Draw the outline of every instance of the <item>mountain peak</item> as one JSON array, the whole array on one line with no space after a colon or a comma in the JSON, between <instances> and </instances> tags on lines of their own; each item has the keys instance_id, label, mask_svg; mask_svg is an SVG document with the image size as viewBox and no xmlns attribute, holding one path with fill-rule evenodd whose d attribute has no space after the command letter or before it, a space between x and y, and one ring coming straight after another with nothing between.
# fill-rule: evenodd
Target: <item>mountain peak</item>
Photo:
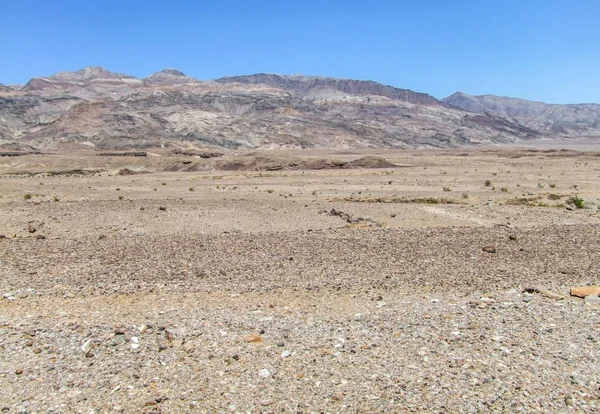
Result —
<instances>
[{"instance_id":1,"label":"mountain peak","mask_svg":"<svg viewBox=\"0 0 600 414\"><path fill-rule=\"evenodd\" d=\"M166 68L161 71L157 73L161 73L175 76L186 76L184 73L178 70L169 68Z\"/></svg>"},{"instance_id":2,"label":"mountain peak","mask_svg":"<svg viewBox=\"0 0 600 414\"><path fill-rule=\"evenodd\" d=\"M143 79L144 84L179 84L193 82L197 82L197 80L193 78L187 76L182 72L178 70L174 69L167 68L160 71L150 75Z\"/></svg>"}]
</instances>

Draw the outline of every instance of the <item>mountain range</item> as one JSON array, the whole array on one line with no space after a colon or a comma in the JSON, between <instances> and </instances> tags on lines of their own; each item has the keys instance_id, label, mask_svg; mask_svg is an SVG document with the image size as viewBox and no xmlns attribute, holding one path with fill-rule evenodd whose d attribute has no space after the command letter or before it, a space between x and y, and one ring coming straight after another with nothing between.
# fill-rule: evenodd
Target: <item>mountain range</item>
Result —
<instances>
[{"instance_id":1,"label":"mountain range","mask_svg":"<svg viewBox=\"0 0 600 414\"><path fill-rule=\"evenodd\" d=\"M600 104L557 105L489 95L473 96L458 92L441 100L427 94L367 81L323 77L264 74L228 77L207 81L194 79L177 70L167 69L142 79L96 67L88 67L74 72L62 72L46 77L34 77L25 86L0 85L0 144L18 143L41 149L81 146L102 149L137 149L160 146L242 149L315 148L376 148L453 147L476 144L505 143L541 138L600 137Z\"/></svg>"}]
</instances>

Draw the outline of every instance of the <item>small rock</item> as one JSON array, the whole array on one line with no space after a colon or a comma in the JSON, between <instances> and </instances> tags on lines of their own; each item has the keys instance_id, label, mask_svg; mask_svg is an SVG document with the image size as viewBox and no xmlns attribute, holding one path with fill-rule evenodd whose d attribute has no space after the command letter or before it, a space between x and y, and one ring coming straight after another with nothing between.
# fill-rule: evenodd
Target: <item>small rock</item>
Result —
<instances>
[{"instance_id":1,"label":"small rock","mask_svg":"<svg viewBox=\"0 0 600 414\"><path fill-rule=\"evenodd\" d=\"M86 340L81 347L81 349L85 354L89 353L92 349L93 345L92 344L92 340L90 339Z\"/></svg>"},{"instance_id":2,"label":"small rock","mask_svg":"<svg viewBox=\"0 0 600 414\"><path fill-rule=\"evenodd\" d=\"M489 246L485 246L481 249L485 252L488 253L496 253L497 251L495 247L490 245Z\"/></svg>"},{"instance_id":3,"label":"small rock","mask_svg":"<svg viewBox=\"0 0 600 414\"><path fill-rule=\"evenodd\" d=\"M40 354L42 352L41 348L37 347L33 349L33 353L36 354Z\"/></svg>"},{"instance_id":4,"label":"small rock","mask_svg":"<svg viewBox=\"0 0 600 414\"><path fill-rule=\"evenodd\" d=\"M29 233L35 233L37 229L31 224L29 224L27 229Z\"/></svg>"},{"instance_id":5,"label":"small rock","mask_svg":"<svg viewBox=\"0 0 600 414\"><path fill-rule=\"evenodd\" d=\"M115 335L124 335L125 333L125 329L122 327L119 327L115 328L115 332L114 330Z\"/></svg>"},{"instance_id":6,"label":"small rock","mask_svg":"<svg viewBox=\"0 0 600 414\"><path fill-rule=\"evenodd\" d=\"M600 297L596 294L591 294L593 295L589 295L584 298L585 302L585 303L592 304L596 304L594 305L600 304Z\"/></svg>"},{"instance_id":7,"label":"small rock","mask_svg":"<svg viewBox=\"0 0 600 414\"><path fill-rule=\"evenodd\" d=\"M23 370L21 369L16 369L15 372L16 375L21 375L23 372Z\"/></svg>"},{"instance_id":8,"label":"small rock","mask_svg":"<svg viewBox=\"0 0 600 414\"><path fill-rule=\"evenodd\" d=\"M245 334L244 340L249 343L262 343L263 341L262 337L260 335L256 334L247 334L246 336Z\"/></svg>"},{"instance_id":9,"label":"small rock","mask_svg":"<svg viewBox=\"0 0 600 414\"><path fill-rule=\"evenodd\" d=\"M271 376L271 372L268 369L264 368L259 371L259 376L262 378L269 378Z\"/></svg>"},{"instance_id":10,"label":"small rock","mask_svg":"<svg viewBox=\"0 0 600 414\"><path fill-rule=\"evenodd\" d=\"M162 206L160 206L159 209L161 211L165 211L168 209L166 207Z\"/></svg>"},{"instance_id":11,"label":"small rock","mask_svg":"<svg viewBox=\"0 0 600 414\"><path fill-rule=\"evenodd\" d=\"M288 350L286 350L281 353L281 358L287 358L291 356L292 354L292 352Z\"/></svg>"},{"instance_id":12,"label":"small rock","mask_svg":"<svg viewBox=\"0 0 600 414\"><path fill-rule=\"evenodd\" d=\"M343 394L341 393L337 393L335 394L330 398L334 401L341 401L343 398Z\"/></svg>"},{"instance_id":13,"label":"small rock","mask_svg":"<svg viewBox=\"0 0 600 414\"><path fill-rule=\"evenodd\" d=\"M591 286L588 286L571 288L570 291L571 296L575 296L577 297L584 298L591 295L596 295L600 294L600 287L595 285Z\"/></svg>"},{"instance_id":14,"label":"small rock","mask_svg":"<svg viewBox=\"0 0 600 414\"><path fill-rule=\"evenodd\" d=\"M564 296L557 294L553 292L544 290L540 290L539 293L540 294L550 299L559 300L563 300L564 298Z\"/></svg>"},{"instance_id":15,"label":"small rock","mask_svg":"<svg viewBox=\"0 0 600 414\"><path fill-rule=\"evenodd\" d=\"M38 240L45 240L46 238L45 236L41 234L37 234L35 238Z\"/></svg>"},{"instance_id":16,"label":"small rock","mask_svg":"<svg viewBox=\"0 0 600 414\"><path fill-rule=\"evenodd\" d=\"M513 241L517 241L518 239L516 235L509 235L509 240Z\"/></svg>"}]
</instances>

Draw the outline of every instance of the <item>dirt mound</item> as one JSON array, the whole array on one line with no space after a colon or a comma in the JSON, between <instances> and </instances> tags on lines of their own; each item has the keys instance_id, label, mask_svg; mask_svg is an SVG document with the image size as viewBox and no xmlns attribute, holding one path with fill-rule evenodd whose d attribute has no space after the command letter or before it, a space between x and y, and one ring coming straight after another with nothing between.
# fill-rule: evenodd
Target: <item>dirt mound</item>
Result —
<instances>
[{"instance_id":1,"label":"dirt mound","mask_svg":"<svg viewBox=\"0 0 600 414\"><path fill-rule=\"evenodd\" d=\"M375 156L367 156L358 159L349 163L348 162L349 168L394 168L399 166L389 162L383 158Z\"/></svg>"},{"instance_id":2,"label":"dirt mound","mask_svg":"<svg viewBox=\"0 0 600 414\"><path fill-rule=\"evenodd\" d=\"M369 156L348 162L335 160L323 159L310 160L306 159L271 157L257 156L246 159L231 161L224 161L217 164L215 168L219 170L228 171L244 170L257 171L303 170L324 170L335 169L388 168L396 168L401 166L389 162L381 157Z\"/></svg>"}]
</instances>

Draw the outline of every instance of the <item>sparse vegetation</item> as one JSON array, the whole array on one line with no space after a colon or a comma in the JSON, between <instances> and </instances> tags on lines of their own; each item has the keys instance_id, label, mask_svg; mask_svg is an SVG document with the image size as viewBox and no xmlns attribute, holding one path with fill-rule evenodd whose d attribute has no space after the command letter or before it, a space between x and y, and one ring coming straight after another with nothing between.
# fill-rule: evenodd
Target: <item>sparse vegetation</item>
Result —
<instances>
[{"instance_id":1,"label":"sparse vegetation","mask_svg":"<svg viewBox=\"0 0 600 414\"><path fill-rule=\"evenodd\" d=\"M189 191L191 192L195 191L195 188L193 187L189 187Z\"/></svg>"},{"instance_id":2,"label":"sparse vegetation","mask_svg":"<svg viewBox=\"0 0 600 414\"><path fill-rule=\"evenodd\" d=\"M582 198L578 195L573 195L575 196L570 197L567 201L568 204L572 204L574 206L578 209L582 209L584 207L584 203L585 203L584 199Z\"/></svg>"},{"instance_id":3,"label":"sparse vegetation","mask_svg":"<svg viewBox=\"0 0 600 414\"><path fill-rule=\"evenodd\" d=\"M489 179L485 181L485 186L487 187L491 187L492 185L491 179L490 181Z\"/></svg>"},{"instance_id":4,"label":"sparse vegetation","mask_svg":"<svg viewBox=\"0 0 600 414\"><path fill-rule=\"evenodd\" d=\"M28 200L32 198L32 195L28 193L26 194L22 197L26 200Z\"/></svg>"},{"instance_id":5,"label":"sparse vegetation","mask_svg":"<svg viewBox=\"0 0 600 414\"><path fill-rule=\"evenodd\" d=\"M463 192L462 194L462 198L464 199L468 199L469 198L469 194L467 192Z\"/></svg>"},{"instance_id":6,"label":"sparse vegetation","mask_svg":"<svg viewBox=\"0 0 600 414\"><path fill-rule=\"evenodd\" d=\"M442 187L444 192L448 192L452 191L450 187L443 186L445 187Z\"/></svg>"},{"instance_id":7,"label":"sparse vegetation","mask_svg":"<svg viewBox=\"0 0 600 414\"><path fill-rule=\"evenodd\" d=\"M502 187L500 190L501 192L506 193L509 191L507 187Z\"/></svg>"},{"instance_id":8,"label":"sparse vegetation","mask_svg":"<svg viewBox=\"0 0 600 414\"><path fill-rule=\"evenodd\" d=\"M54 196L53 199L54 203L55 202L61 201L60 200L58 196Z\"/></svg>"},{"instance_id":9,"label":"sparse vegetation","mask_svg":"<svg viewBox=\"0 0 600 414\"><path fill-rule=\"evenodd\" d=\"M274 190L272 189L267 189L264 191L270 194L274 192Z\"/></svg>"},{"instance_id":10,"label":"sparse vegetation","mask_svg":"<svg viewBox=\"0 0 600 414\"><path fill-rule=\"evenodd\" d=\"M549 187L553 189L556 188L556 184L554 183L550 184L549 183Z\"/></svg>"}]
</instances>

